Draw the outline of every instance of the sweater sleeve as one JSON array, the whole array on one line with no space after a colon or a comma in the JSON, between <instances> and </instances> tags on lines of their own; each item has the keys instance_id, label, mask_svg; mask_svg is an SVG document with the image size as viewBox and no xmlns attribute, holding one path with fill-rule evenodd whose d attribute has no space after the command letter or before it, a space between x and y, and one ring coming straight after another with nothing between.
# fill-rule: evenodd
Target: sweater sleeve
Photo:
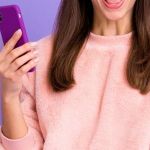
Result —
<instances>
[{"instance_id":1,"label":"sweater sleeve","mask_svg":"<svg viewBox=\"0 0 150 150\"><path fill-rule=\"evenodd\" d=\"M44 142L42 135L39 124L36 110L35 99L35 93L34 95L35 89L34 91L35 87L30 85L34 85L35 73L36 72L31 72L33 73L29 73L23 77L23 85L22 89L20 93L20 99L21 109L24 116L24 118L28 127L28 131L26 135L24 137L17 139L10 139L5 136L2 132L0 129L0 150L39 150L43 149L43 140ZM17 123L16 124L17 126Z\"/></svg>"}]
</instances>

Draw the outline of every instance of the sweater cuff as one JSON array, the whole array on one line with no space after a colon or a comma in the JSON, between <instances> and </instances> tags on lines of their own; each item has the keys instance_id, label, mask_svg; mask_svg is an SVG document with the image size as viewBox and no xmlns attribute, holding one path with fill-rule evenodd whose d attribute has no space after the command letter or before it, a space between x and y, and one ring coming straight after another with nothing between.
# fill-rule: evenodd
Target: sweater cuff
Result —
<instances>
[{"instance_id":1,"label":"sweater cuff","mask_svg":"<svg viewBox=\"0 0 150 150\"><path fill-rule=\"evenodd\" d=\"M34 146L35 143L34 138L31 132L31 130L32 129L28 128L28 132L27 133L24 137L16 139L10 139L5 136L2 132L1 127L0 128L0 136L2 144L4 147L5 148L8 150L31 150Z\"/></svg>"}]
</instances>

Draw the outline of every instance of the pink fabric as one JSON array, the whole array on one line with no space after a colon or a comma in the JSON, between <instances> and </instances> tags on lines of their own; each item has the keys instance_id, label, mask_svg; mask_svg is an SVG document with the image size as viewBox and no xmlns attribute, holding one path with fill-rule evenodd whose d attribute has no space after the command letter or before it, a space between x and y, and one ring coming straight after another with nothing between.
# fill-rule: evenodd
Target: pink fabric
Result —
<instances>
[{"instance_id":1,"label":"pink fabric","mask_svg":"<svg viewBox=\"0 0 150 150\"><path fill-rule=\"evenodd\" d=\"M138 90L131 88L126 80L125 71L125 66L130 45L131 33L125 35L111 36L101 36L91 33L87 41L84 45L75 65L74 71L74 75L76 82L75 86L71 89L67 91L59 93L54 92L46 80L46 76L48 65L52 50L52 37L48 36L43 38L38 41L38 48L40 55L40 60L37 66L36 72L30 73L23 77L23 87L20 96L21 106L29 129L27 135L19 139L13 140L6 137L1 132L1 144L0 150L149 150L150 146L150 92L146 95L141 95Z\"/></svg>"}]
</instances>

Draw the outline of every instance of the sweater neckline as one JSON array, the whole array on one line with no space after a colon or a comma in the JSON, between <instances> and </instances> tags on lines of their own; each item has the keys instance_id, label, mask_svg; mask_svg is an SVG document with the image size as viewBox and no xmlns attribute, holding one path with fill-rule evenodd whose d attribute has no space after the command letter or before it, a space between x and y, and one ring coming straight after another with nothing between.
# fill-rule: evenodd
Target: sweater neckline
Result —
<instances>
[{"instance_id":1,"label":"sweater neckline","mask_svg":"<svg viewBox=\"0 0 150 150\"><path fill-rule=\"evenodd\" d=\"M115 45L130 45L131 40L133 32L130 32L126 34L120 35L111 35L109 36L99 35L92 32L90 32L89 36L89 40L94 41L92 42L97 42L99 44L113 45L111 44Z\"/></svg>"}]
</instances>

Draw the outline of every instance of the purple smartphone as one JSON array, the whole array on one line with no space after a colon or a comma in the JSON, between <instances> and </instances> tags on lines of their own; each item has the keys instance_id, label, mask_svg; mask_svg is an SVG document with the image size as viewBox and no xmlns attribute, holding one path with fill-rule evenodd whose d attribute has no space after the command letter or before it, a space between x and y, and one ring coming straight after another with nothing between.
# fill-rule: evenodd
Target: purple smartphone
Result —
<instances>
[{"instance_id":1,"label":"purple smartphone","mask_svg":"<svg viewBox=\"0 0 150 150\"><path fill-rule=\"evenodd\" d=\"M22 36L16 45L15 48L20 46L28 42L28 39L27 34L25 28L24 22L22 16L21 11L19 7L20 6L14 5L9 5L7 6L0 6L0 29L3 41L3 42L5 45L7 41L11 38L15 31L18 31L16 30L21 29L22 31ZM31 72L35 71L35 67L34 67L27 72Z\"/></svg>"}]
</instances>

